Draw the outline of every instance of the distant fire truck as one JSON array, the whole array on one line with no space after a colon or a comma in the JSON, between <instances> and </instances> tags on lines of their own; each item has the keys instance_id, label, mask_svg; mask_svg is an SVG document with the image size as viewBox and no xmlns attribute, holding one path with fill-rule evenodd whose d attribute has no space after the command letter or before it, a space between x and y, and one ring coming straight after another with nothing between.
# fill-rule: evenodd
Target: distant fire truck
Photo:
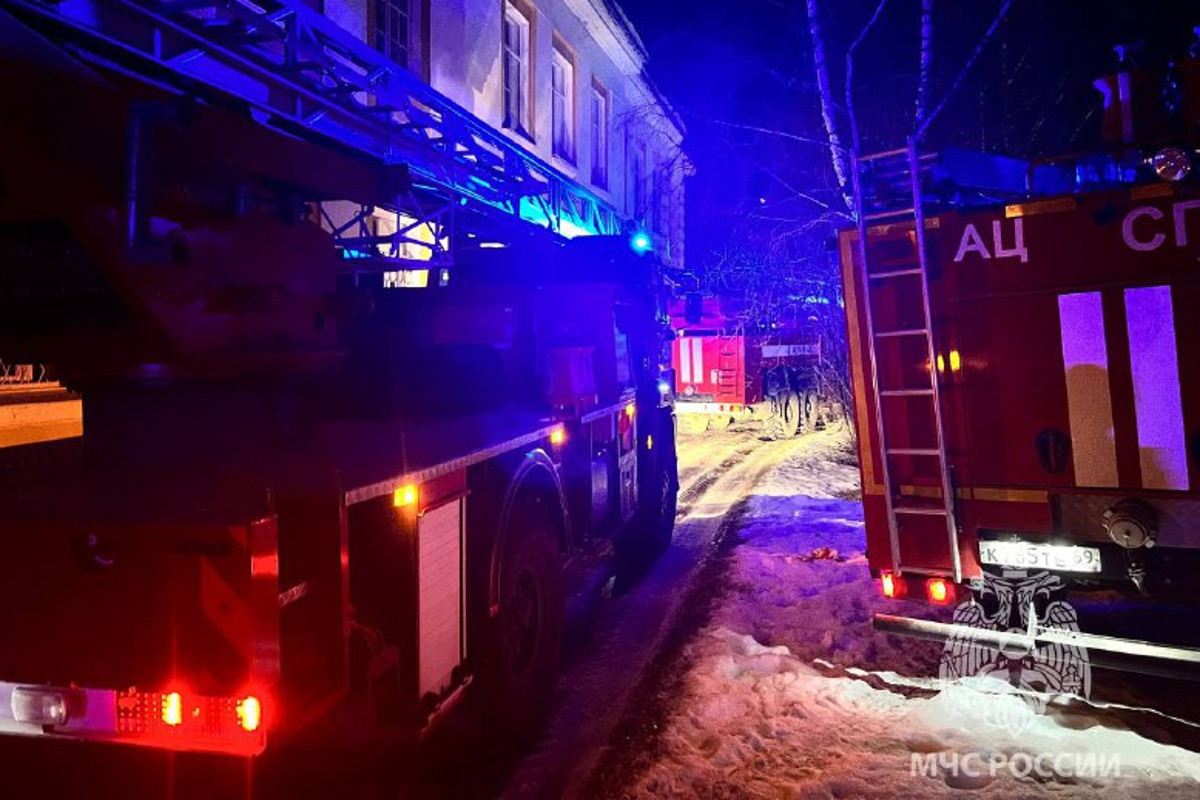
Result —
<instances>
[{"instance_id":1,"label":"distant fire truck","mask_svg":"<svg viewBox=\"0 0 1200 800\"><path fill-rule=\"evenodd\" d=\"M1120 587L1151 596L1173 591L1194 598L1200 582L1200 307L1200 186L1195 182L1195 139L1142 149L1128 143L1111 152L1034 164L957 152L924 157L913 148L859 159L855 175L863 205L858 229L840 233L869 563L884 595L949 604L963 601L981 587L985 571L1048 571L1073 588ZM1090 650L1092 663L1148 670L1147 658L1185 675L1200 676L1200 651L1078 633L1068 643ZM941 623L880 615L875 624L885 630L943 640L961 633ZM1064 638L1034 614L1013 643L1030 649ZM1193 133L1200 129L1200 80L1193 80L1192 113ZM1192 60L1189 74L1200 79L1200 64Z\"/></svg>"},{"instance_id":2,"label":"distant fire truck","mask_svg":"<svg viewBox=\"0 0 1200 800\"><path fill-rule=\"evenodd\" d=\"M782 439L815 429L822 420L817 372L821 343L814 327L806 321L786 317L766 325L749 320L742 304L730 298L708 297L693 294L670 301L671 325L677 336L672 347L672 364L675 375L676 411L682 428L700 430L739 419L761 420L771 438Z\"/></svg>"},{"instance_id":3,"label":"distant fire truck","mask_svg":"<svg viewBox=\"0 0 1200 800\"><path fill-rule=\"evenodd\" d=\"M99 769L127 758L154 759L155 771L116 770L123 796L161 776L155 796L232 796L212 780L228 773L240 788L301 787L300 796L339 796L305 782L326 767L353 768L388 760L438 726L463 698L475 698L490 735L518 741L534 732L554 684L564 620L565 562L609 550L652 558L670 543L677 490L673 412L660 388L669 339L658 261L629 247L629 227L613 208L301 3L242 4L107 0L77 5L3 0L0 11L0 357L15 363L48 363L83 402L83 437L0 449L0 760L12 795L65 796L71 779L100 795ZM424 259L398 257L400 246L424 248Z\"/></svg>"}]
</instances>

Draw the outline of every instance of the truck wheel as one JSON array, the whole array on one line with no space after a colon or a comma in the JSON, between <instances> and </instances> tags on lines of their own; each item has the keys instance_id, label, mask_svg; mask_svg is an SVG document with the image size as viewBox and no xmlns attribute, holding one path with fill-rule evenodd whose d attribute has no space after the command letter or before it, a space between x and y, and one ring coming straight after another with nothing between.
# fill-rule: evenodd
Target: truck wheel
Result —
<instances>
[{"instance_id":1,"label":"truck wheel","mask_svg":"<svg viewBox=\"0 0 1200 800\"><path fill-rule=\"evenodd\" d=\"M525 744L538 733L549 710L562 648L564 602L561 567L556 527L547 508L530 500L513 507L500 564L499 613L490 622L481 674L486 706L486 723L489 730L508 736L514 745Z\"/></svg>"},{"instance_id":2,"label":"truck wheel","mask_svg":"<svg viewBox=\"0 0 1200 800\"><path fill-rule=\"evenodd\" d=\"M773 440L778 440L783 438L782 404L783 395L778 395L769 397L769 409L764 422L766 436Z\"/></svg>"},{"instance_id":3,"label":"truck wheel","mask_svg":"<svg viewBox=\"0 0 1200 800\"><path fill-rule=\"evenodd\" d=\"M671 544L677 508L678 480L674 470L666 465L660 465L657 477L651 489L645 493L645 502L639 506L636 516L629 525L615 536L613 542L620 564L646 566L665 552Z\"/></svg>"},{"instance_id":4,"label":"truck wheel","mask_svg":"<svg viewBox=\"0 0 1200 800\"><path fill-rule=\"evenodd\" d=\"M796 433L799 425L801 411L799 398L795 393L788 391L772 399L772 414L768 417L766 429L768 436L774 440L781 440L793 437Z\"/></svg>"},{"instance_id":5,"label":"truck wheel","mask_svg":"<svg viewBox=\"0 0 1200 800\"><path fill-rule=\"evenodd\" d=\"M802 401L803 405L802 411L801 428L802 432L807 433L818 430L820 423L818 396L815 392L804 392Z\"/></svg>"}]
</instances>

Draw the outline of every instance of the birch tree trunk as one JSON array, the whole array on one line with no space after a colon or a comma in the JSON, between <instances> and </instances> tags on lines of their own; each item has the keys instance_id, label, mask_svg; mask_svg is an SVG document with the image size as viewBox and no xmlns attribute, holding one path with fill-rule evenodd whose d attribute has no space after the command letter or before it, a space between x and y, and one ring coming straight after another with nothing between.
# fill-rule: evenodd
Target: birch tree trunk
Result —
<instances>
[{"instance_id":1,"label":"birch tree trunk","mask_svg":"<svg viewBox=\"0 0 1200 800\"><path fill-rule=\"evenodd\" d=\"M915 112L914 130L920 129L926 117L927 109L929 82L932 63L933 37L933 22L932 17L934 0L922 0L921 13L920 57Z\"/></svg>"},{"instance_id":2,"label":"birch tree trunk","mask_svg":"<svg viewBox=\"0 0 1200 800\"><path fill-rule=\"evenodd\" d=\"M835 176L844 202L848 210L853 214L854 204L849 183L849 167L846 156L846 151L841 142L834 113L835 107L830 85L828 65L819 18L818 0L806 0L807 13L810 36L812 40L814 68L823 123L829 144L830 155Z\"/></svg>"}]
</instances>

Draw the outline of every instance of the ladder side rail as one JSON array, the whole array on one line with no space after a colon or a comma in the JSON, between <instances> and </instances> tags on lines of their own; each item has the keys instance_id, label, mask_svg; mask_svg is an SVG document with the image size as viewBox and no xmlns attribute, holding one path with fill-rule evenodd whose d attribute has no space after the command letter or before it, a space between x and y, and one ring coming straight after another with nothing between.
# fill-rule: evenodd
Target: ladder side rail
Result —
<instances>
[{"instance_id":1,"label":"ladder side rail","mask_svg":"<svg viewBox=\"0 0 1200 800\"><path fill-rule=\"evenodd\" d=\"M469 195L473 194L474 178L489 155L496 159L495 167L486 170L514 183L519 188L507 201L507 207L519 211L519 198L527 197L559 196L593 208L593 214L580 214L563 201L556 203L551 219L558 219L567 209L577 212L567 215L581 222L607 223L600 233L617 233L617 227L604 211L613 211L599 197L557 171L552 167L413 75L403 67L343 29L327 17L291 0L270 0L271 4L287 10L296 21L301 55L314 55L326 61L331 61L325 48L336 47L336 52L364 66L361 75L373 78L375 99L380 106L397 108L405 117L402 123L388 115L389 127L416 134L416 141L427 145L439 142L451 146L440 150L470 167L465 180L457 180L452 188ZM410 122L415 117L428 116L431 111L436 115L440 136L435 139L429 135L430 124ZM141 4L154 6L154 0L138 0ZM312 54L313 45L321 49Z\"/></svg>"},{"instance_id":2,"label":"ladder side rail","mask_svg":"<svg viewBox=\"0 0 1200 800\"><path fill-rule=\"evenodd\" d=\"M855 219L858 237L859 267L863 296L862 303L865 310L868 362L871 373L872 405L879 438L881 480L883 487L893 568L897 574L902 574L897 518L894 506L888 451L885 432L877 364L875 323L870 294L871 286L868 265L867 226L864 218L859 159L856 153L852 153L852 185L855 202Z\"/></svg>"},{"instance_id":3,"label":"ladder side rail","mask_svg":"<svg viewBox=\"0 0 1200 800\"><path fill-rule=\"evenodd\" d=\"M915 138L909 138L908 143L909 158L915 217L917 254L921 272L920 279L923 310L927 333L928 368L932 392L933 414L946 523L955 583L962 582L962 569L958 543L958 533L955 509L955 499L950 478L941 403L940 382L936 366L936 358L932 326L932 316L929 296L928 267L924 225L925 221L921 192L921 178Z\"/></svg>"}]
</instances>

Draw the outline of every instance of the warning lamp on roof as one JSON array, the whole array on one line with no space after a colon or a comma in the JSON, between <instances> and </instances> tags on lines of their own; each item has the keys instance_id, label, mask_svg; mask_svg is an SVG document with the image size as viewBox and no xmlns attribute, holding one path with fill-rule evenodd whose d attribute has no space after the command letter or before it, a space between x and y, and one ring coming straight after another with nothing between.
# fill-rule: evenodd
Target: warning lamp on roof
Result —
<instances>
[{"instance_id":1,"label":"warning lamp on roof","mask_svg":"<svg viewBox=\"0 0 1200 800\"><path fill-rule=\"evenodd\" d=\"M1177 147L1164 147L1151 158L1152 165L1156 173L1161 179L1171 182L1179 181L1186 177L1191 172L1192 166L1191 159L1186 151Z\"/></svg>"},{"instance_id":2,"label":"warning lamp on roof","mask_svg":"<svg viewBox=\"0 0 1200 800\"><path fill-rule=\"evenodd\" d=\"M643 254L651 251L653 244L650 235L644 232L640 231L633 234L630 240L631 249L636 253Z\"/></svg>"}]
</instances>

